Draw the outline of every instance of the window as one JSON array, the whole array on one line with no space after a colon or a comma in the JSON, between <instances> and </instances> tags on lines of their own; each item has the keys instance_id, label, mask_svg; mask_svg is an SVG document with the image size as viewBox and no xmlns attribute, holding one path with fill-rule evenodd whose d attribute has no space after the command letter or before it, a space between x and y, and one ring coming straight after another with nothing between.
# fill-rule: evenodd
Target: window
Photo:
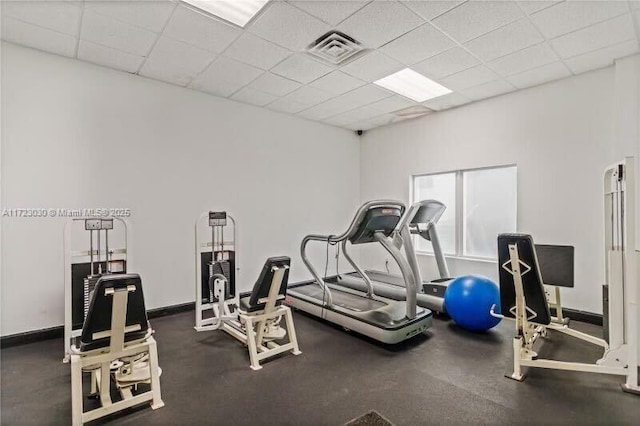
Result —
<instances>
[{"instance_id":1,"label":"window","mask_svg":"<svg viewBox=\"0 0 640 426\"><path fill-rule=\"evenodd\" d=\"M500 233L516 231L517 207L517 166L500 167L470 170L462 170L444 173L413 176L413 201L432 199L442 202L448 207L436 225L444 254L469 257L497 258L496 236ZM433 252L430 242L418 237L417 250L427 252Z\"/></svg>"}]
</instances>

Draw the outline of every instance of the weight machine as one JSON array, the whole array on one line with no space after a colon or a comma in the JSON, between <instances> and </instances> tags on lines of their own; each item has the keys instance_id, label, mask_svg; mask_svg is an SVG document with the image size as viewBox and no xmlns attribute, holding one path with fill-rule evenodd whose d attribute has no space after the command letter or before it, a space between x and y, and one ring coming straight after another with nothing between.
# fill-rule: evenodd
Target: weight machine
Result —
<instances>
[{"instance_id":1,"label":"weight machine","mask_svg":"<svg viewBox=\"0 0 640 426\"><path fill-rule=\"evenodd\" d=\"M290 308L282 304L286 296L290 262L289 257L272 257L267 259L251 293L240 295L236 288L238 267L236 255L236 233L235 220L225 212L210 211L202 214L196 222L195 229L196 241L196 288L195 329L199 331L222 330L246 345L250 356L250 365L253 370L261 369L260 361L288 351L296 355L301 354L298 345L292 315ZM280 344L276 342L289 334L288 342ZM284 317L286 325L286 330L279 325ZM228 228L226 234L230 239L225 240L225 228ZM210 232L204 232L208 225Z\"/></svg>"},{"instance_id":2,"label":"weight machine","mask_svg":"<svg viewBox=\"0 0 640 426\"><path fill-rule=\"evenodd\" d=\"M501 234L498 238L498 248L502 315L496 314L492 308L492 315L513 319L516 324L516 336L513 341L513 373L508 377L520 381L524 380L523 367L532 367L589 372L622 376L626 379L621 388L626 392L640 394L640 385L638 381L638 295L637 254L635 250L635 178L633 157L610 167L605 171L604 182L606 291L605 308L605 340L570 328L560 312L555 318L551 316L535 245L530 235L521 234ZM595 364L568 362L539 358L533 347L538 339L546 337L549 330L554 330L602 347L603 355Z\"/></svg>"},{"instance_id":3,"label":"weight machine","mask_svg":"<svg viewBox=\"0 0 640 426\"><path fill-rule=\"evenodd\" d=\"M64 226L65 286L64 362L71 362L72 390L72 421L74 425L82 424L145 402L150 402L153 410L164 406L161 395L159 378L162 372L158 364L157 345L147 318L141 279L137 274L127 274L128 264L128 241L127 224L123 219L114 217L100 218L71 218ZM84 413L83 373L90 373L90 389L89 398L99 400L100 405ZM112 383L121 397L116 401L112 400ZM151 387L149 391L140 391L139 385Z\"/></svg>"}]
</instances>

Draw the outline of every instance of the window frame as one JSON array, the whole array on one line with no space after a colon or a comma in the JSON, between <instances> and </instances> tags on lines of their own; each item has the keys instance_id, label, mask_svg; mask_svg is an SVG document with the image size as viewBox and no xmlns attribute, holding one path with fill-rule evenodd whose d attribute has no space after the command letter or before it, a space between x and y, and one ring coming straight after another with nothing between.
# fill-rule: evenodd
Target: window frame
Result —
<instances>
[{"instance_id":1,"label":"window frame","mask_svg":"<svg viewBox=\"0 0 640 426\"><path fill-rule=\"evenodd\" d=\"M445 257L457 259L480 261L493 263L497 262L497 258L480 256L464 255L464 200L465 196L464 191L464 174L470 172L508 168L514 167L516 172L516 189L515 198L516 220L516 231L518 228L518 169L516 163L502 165L460 169L416 174L410 176L410 193L411 205L417 201L415 196L416 190L416 179L423 177L451 174L455 174L455 193L456 207L454 216L455 226L455 254L449 254L443 253ZM416 253L422 255L434 256L434 252L417 249L419 247L418 240L419 236L414 236L414 246L416 247Z\"/></svg>"}]
</instances>

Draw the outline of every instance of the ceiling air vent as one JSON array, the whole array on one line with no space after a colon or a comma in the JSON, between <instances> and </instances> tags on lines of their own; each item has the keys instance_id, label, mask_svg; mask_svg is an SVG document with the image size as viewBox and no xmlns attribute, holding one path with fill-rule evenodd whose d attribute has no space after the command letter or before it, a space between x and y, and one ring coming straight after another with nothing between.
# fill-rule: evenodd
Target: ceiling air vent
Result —
<instances>
[{"instance_id":1,"label":"ceiling air vent","mask_svg":"<svg viewBox=\"0 0 640 426\"><path fill-rule=\"evenodd\" d=\"M354 58L365 51L361 43L349 36L341 32L333 30L319 38L307 47L307 53L316 57L332 65L341 65Z\"/></svg>"}]
</instances>

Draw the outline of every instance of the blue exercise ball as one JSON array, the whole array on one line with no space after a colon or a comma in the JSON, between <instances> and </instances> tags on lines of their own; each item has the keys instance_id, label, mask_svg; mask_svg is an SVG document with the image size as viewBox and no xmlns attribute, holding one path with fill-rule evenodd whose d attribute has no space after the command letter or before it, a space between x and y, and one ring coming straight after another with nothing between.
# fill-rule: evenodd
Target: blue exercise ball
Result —
<instances>
[{"instance_id":1,"label":"blue exercise ball","mask_svg":"<svg viewBox=\"0 0 640 426\"><path fill-rule=\"evenodd\" d=\"M495 312L500 314L500 295L498 285L489 279L481 276L468 275L459 277L450 282L446 289L444 297L445 303L445 310L460 327L477 332L489 330L494 327L500 322L500 318L493 317L490 313L491 306L496 305Z\"/></svg>"}]
</instances>

